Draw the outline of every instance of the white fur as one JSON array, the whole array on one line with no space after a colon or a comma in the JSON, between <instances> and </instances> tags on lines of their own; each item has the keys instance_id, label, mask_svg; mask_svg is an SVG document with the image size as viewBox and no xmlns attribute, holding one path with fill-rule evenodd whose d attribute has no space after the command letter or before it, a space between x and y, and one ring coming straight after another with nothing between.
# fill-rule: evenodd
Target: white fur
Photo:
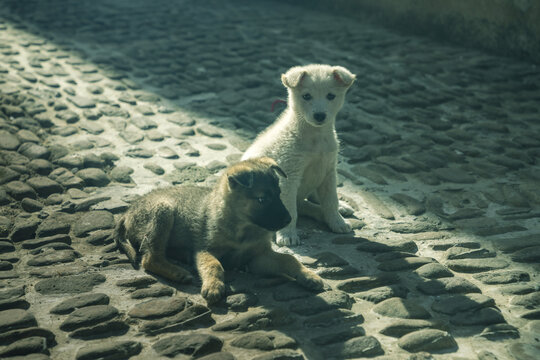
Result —
<instances>
[{"instance_id":1,"label":"white fur","mask_svg":"<svg viewBox=\"0 0 540 360\"><path fill-rule=\"evenodd\" d=\"M262 156L274 158L287 175L287 179L281 179L281 197L292 218L291 224L277 232L276 241L278 245L298 245L299 240L296 230L298 214L310 216L325 222L334 233L350 233L350 228L338 211L339 206L336 188L336 171L338 144L335 128L335 119L344 102L345 94L356 78L344 67L314 64L302 67L294 67L282 75L282 81L288 90L288 106L276 122L259 135L243 156L242 160ZM315 120L315 113L323 113L327 116L322 122ZM336 95L332 101L327 98L328 94ZM309 198L318 202L320 206L305 199ZM305 99L306 94L310 94L312 99Z\"/></svg>"}]
</instances>

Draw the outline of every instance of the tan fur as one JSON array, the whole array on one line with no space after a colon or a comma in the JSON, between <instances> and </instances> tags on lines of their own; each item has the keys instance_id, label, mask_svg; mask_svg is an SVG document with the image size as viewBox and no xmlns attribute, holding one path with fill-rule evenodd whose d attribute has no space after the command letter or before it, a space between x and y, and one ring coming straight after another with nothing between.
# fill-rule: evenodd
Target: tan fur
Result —
<instances>
[{"instance_id":1,"label":"tan fur","mask_svg":"<svg viewBox=\"0 0 540 360\"><path fill-rule=\"evenodd\" d=\"M117 223L115 239L136 267L142 255L141 264L145 270L177 282L189 282L192 278L188 271L171 261L170 257L180 259L187 256L193 259L202 282L201 295L210 303L214 303L222 298L225 292L224 269L247 266L253 273L284 276L294 279L304 286L314 289L323 288L322 279L302 266L292 255L275 253L271 248L271 241L277 228L283 227L290 221L290 217L279 197L279 187L276 173L282 172L274 160L267 158L260 158L241 162L228 168L213 189L191 186L178 186L155 190L137 200ZM267 203L259 203L264 198Z\"/></svg>"}]
</instances>

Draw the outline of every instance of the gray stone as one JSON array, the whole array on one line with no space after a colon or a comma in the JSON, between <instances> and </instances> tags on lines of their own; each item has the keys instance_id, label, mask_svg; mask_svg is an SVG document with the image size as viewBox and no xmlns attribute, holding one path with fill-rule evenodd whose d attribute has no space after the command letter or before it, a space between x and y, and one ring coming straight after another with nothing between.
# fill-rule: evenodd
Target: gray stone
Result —
<instances>
[{"instance_id":1,"label":"gray stone","mask_svg":"<svg viewBox=\"0 0 540 360\"><path fill-rule=\"evenodd\" d=\"M357 298L375 303L378 303L387 299L395 297L405 298L409 292L407 288L399 285L393 285L389 286L384 286L372 289L368 291L357 293L355 293L355 298Z\"/></svg>"},{"instance_id":2,"label":"gray stone","mask_svg":"<svg viewBox=\"0 0 540 360\"><path fill-rule=\"evenodd\" d=\"M384 354L384 352L378 340L372 336L361 336L347 340L341 344L332 345L327 347L323 352L329 357L335 357L343 359L367 357L373 357Z\"/></svg>"},{"instance_id":3,"label":"gray stone","mask_svg":"<svg viewBox=\"0 0 540 360\"><path fill-rule=\"evenodd\" d=\"M174 293L174 289L170 287L166 286L157 285L146 289L139 289L131 293L130 297L133 299L141 299L146 298L153 297L172 296Z\"/></svg>"},{"instance_id":4,"label":"gray stone","mask_svg":"<svg viewBox=\"0 0 540 360\"><path fill-rule=\"evenodd\" d=\"M330 252L323 252L316 255L315 256L317 260L313 264L314 266L331 267L337 266L348 265L348 262L334 253Z\"/></svg>"},{"instance_id":5,"label":"gray stone","mask_svg":"<svg viewBox=\"0 0 540 360\"><path fill-rule=\"evenodd\" d=\"M0 185L4 184L17 179L21 176L19 173L7 167L1 166L0 167Z\"/></svg>"},{"instance_id":6,"label":"gray stone","mask_svg":"<svg viewBox=\"0 0 540 360\"><path fill-rule=\"evenodd\" d=\"M433 172L440 180L454 183L467 184L476 182L475 178L464 171L460 169L456 168L441 168L439 169L434 169Z\"/></svg>"},{"instance_id":7,"label":"gray stone","mask_svg":"<svg viewBox=\"0 0 540 360\"><path fill-rule=\"evenodd\" d=\"M39 226L36 233L38 237L45 237L62 234L68 234L71 228L71 222L74 220L69 216L57 214L53 214L42 222Z\"/></svg>"},{"instance_id":8,"label":"gray stone","mask_svg":"<svg viewBox=\"0 0 540 360\"><path fill-rule=\"evenodd\" d=\"M151 158L153 155L153 151L136 147L138 148L132 148L128 149L125 153L125 155L129 157L140 158Z\"/></svg>"},{"instance_id":9,"label":"gray stone","mask_svg":"<svg viewBox=\"0 0 540 360\"><path fill-rule=\"evenodd\" d=\"M418 250L418 248L414 241L408 240L396 239L381 241L374 241L366 239L357 245L356 249L360 251L376 253L388 252L393 251L400 251L414 253Z\"/></svg>"},{"instance_id":10,"label":"gray stone","mask_svg":"<svg viewBox=\"0 0 540 360\"><path fill-rule=\"evenodd\" d=\"M139 277L135 277L117 281L116 285L120 287L126 287L143 288L153 284L157 282L157 281L154 277L148 276L137 276Z\"/></svg>"},{"instance_id":11,"label":"gray stone","mask_svg":"<svg viewBox=\"0 0 540 360\"><path fill-rule=\"evenodd\" d=\"M57 193L63 193L63 188L60 184L55 181L43 176L37 176L39 177L34 177L27 180L26 183L32 187L37 193L41 197L46 197L52 194Z\"/></svg>"},{"instance_id":12,"label":"gray stone","mask_svg":"<svg viewBox=\"0 0 540 360\"><path fill-rule=\"evenodd\" d=\"M75 357L76 360L88 360L101 359L105 360L122 359L127 359L140 353L142 349L142 344L139 342L127 340L129 341L116 341L103 343L103 342L84 346L79 349Z\"/></svg>"},{"instance_id":13,"label":"gray stone","mask_svg":"<svg viewBox=\"0 0 540 360\"><path fill-rule=\"evenodd\" d=\"M177 314L153 320L146 320L140 328L140 331L145 334L154 335L167 332L176 332L197 326L203 325L207 326L213 322L210 309L203 305L199 304L194 304L189 306Z\"/></svg>"},{"instance_id":14,"label":"gray stone","mask_svg":"<svg viewBox=\"0 0 540 360\"><path fill-rule=\"evenodd\" d=\"M525 236L513 237L506 237L499 239L492 240L493 245L498 249L506 253L512 252L523 249L529 247L536 246L540 246L540 234L530 234Z\"/></svg>"},{"instance_id":15,"label":"gray stone","mask_svg":"<svg viewBox=\"0 0 540 360\"><path fill-rule=\"evenodd\" d=\"M512 339L519 338L520 336L519 330L515 327L511 325L507 324L495 324L486 327L479 335L480 336L488 339L493 341L495 340Z\"/></svg>"},{"instance_id":16,"label":"gray stone","mask_svg":"<svg viewBox=\"0 0 540 360\"><path fill-rule=\"evenodd\" d=\"M177 297L172 298L151 300L135 305L128 313L129 316L134 318L149 319L159 318L175 314L185 309L186 307L191 305L191 303L187 298Z\"/></svg>"},{"instance_id":17,"label":"gray stone","mask_svg":"<svg viewBox=\"0 0 540 360\"><path fill-rule=\"evenodd\" d=\"M380 333L384 335L398 338L410 333L413 332L424 329L431 328L442 330L446 330L446 326L441 322L432 320L410 319L401 319L393 321L382 329L381 328Z\"/></svg>"},{"instance_id":18,"label":"gray stone","mask_svg":"<svg viewBox=\"0 0 540 360\"><path fill-rule=\"evenodd\" d=\"M479 249L468 249L461 247L451 247L446 251L444 256L449 260L469 259L492 258L496 256L496 253L487 250L483 248Z\"/></svg>"},{"instance_id":19,"label":"gray stone","mask_svg":"<svg viewBox=\"0 0 540 360\"><path fill-rule=\"evenodd\" d=\"M414 319L427 319L431 317L430 313L425 309L417 303L410 300L398 298L397 297L385 300L374 307L373 311L381 315L397 318Z\"/></svg>"},{"instance_id":20,"label":"gray stone","mask_svg":"<svg viewBox=\"0 0 540 360\"><path fill-rule=\"evenodd\" d=\"M31 142L27 142L18 147L18 152L21 154L30 159L47 159L50 157L51 153L49 149L43 146Z\"/></svg>"},{"instance_id":21,"label":"gray stone","mask_svg":"<svg viewBox=\"0 0 540 360\"><path fill-rule=\"evenodd\" d=\"M540 306L540 292L536 292L528 294L524 295L514 296L510 302L511 306L512 305L522 306L528 309L534 309Z\"/></svg>"},{"instance_id":22,"label":"gray stone","mask_svg":"<svg viewBox=\"0 0 540 360\"><path fill-rule=\"evenodd\" d=\"M64 321L60 326L60 329L64 331L72 331L79 328L92 325L112 319L118 315L118 311L115 307L107 305L92 305L74 310Z\"/></svg>"},{"instance_id":23,"label":"gray stone","mask_svg":"<svg viewBox=\"0 0 540 360\"><path fill-rule=\"evenodd\" d=\"M356 337L363 336L365 335L365 331L362 327L358 326L354 326L344 325L342 329L333 328L331 333L325 333L321 335L311 338L311 342L319 346L337 343Z\"/></svg>"},{"instance_id":24,"label":"gray stone","mask_svg":"<svg viewBox=\"0 0 540 360\"><path fill-rule=\"evenodd\" d=\"M216 129L210 126L204 125L200 125L202 126L198 126L197 129L196 129L199 134L204 135L208 137L215 138L220 138L224 136Z\"/></svg>"},{"instance_id":25,"label":"gray stone","mask_svg":"<svg viewBox=\"0 0 540 360\"><path fill-rule=\"evenodd\" d=\"M65 110L63 111L59 111L55 113L55 117L59 119L64 121L69 124L76 123L80 118L78 114L70 110Z\"/></svg>"},{"instance_id":26,"label":"gray stone","mask_svg":"<svg viewBox=\"0 0 540 360\"><path fill-rule=\"evenodd\" d=\"M37 326L37 322L34 316L29 312L25 310L19 309L10 309L8 310L0 311L0 334L8 331L17 329L30 327Z\"/></svg>"},{"instance_id":27,"label":"gray stone","mask_svg":"<svg viewBox=\"0 0 540 360\"><path fill-rule=\"evenodd\" d=\"M63 263L67 263L75 261L81 255L73 250L51 250L35 256L26 262L28 266L45 266Z\"/></svg>"},{"instance_id":28,"label":"gray stone","mask_svg":"<svg viewBox=\"0 0 540 360\"><path fill-rule=\"evenodd\" d=\"M22 244L22 248L27 249L34 249L42 247L49 244L57 244L61 243L67 245L71 244L71 237L66 234L57 234L59 235L54 235L46 237L42 237L32 240L25 240ZM38 249L38 253L41 252L41 249ZM70 248L69 246L65 248Z\"/></svg>"},{"instance_id":29,"label":"gray stone","mask_svg":"<svg viewBox=\"0 0 540 360\"><path fill-rule=\"evenodd\" d=\"M34 216L27 218L17 218L14 223L11 231L10 238L12 241L17 242L28 239L34 239L38 226L42 221Z\"/></svg>"},{"instance_id":30,"label":"gray stone","mask_svg":"<svg viewBox=\"0 0 540 360\"><path fill-rule=\"evenodd\" d=\"M377 269L384 271L398 271L415 269L426 264L435 262L434 258L422 257L404 257L406 258L401 258L387 261L379 264Z\"/></svg>"},{"instance_id":31,"label":"gray stone","mask_svg":"<svg viewBox=\"0 0 540 360\"><path fill-rule=\"evenodd\" d=\"M167 159L176 159L179 157L177 153L169 147L167 146L162 146L158 148L158 152L157 154L161 157Z\"/></svg>"},{"instance_id":32,"label":"gray stone","mask_svg":"<svg viewBox=\"0 0 540 360\"><path fill-rule=\"evenodd\" d=\"M452 315L459 313L478 309L484 307L490 307L495 305L494 299L481 294L471 293L473 294L457 295L442 297L436 300L432 305L433 310L443 314Z\"/></svg>"},{"instance_id":33,"label":"gray stone","mask_svg":"<svg viewBox=\"0 0 540 360\"><path fill-rule=\"evenodd\" d=\"M149 170L155 174L158 175L162 175L165 173L164 169L160 166L156 164L150 163L146 163L142 166L146 169Z\"/></svg>"},{"instance_id":34,"label":"gray stone","mask_svg":"<svg viewBox=\"0 0 540 360\"><path fill-rule=\"evenodd\" d=\"M154 128L158 127L157 126L157 124L152 120L146 117L135 117L131 119L131 123L137 127L142 130L146 130Z\"/></svg>"},{"instance_id":35,"label":"gray stone","mask_svg":"<svg viewBox=\"0 0 540 360\"><path fill-rule=\"evenodd\" d=\"M24 327L26 328L17 329L9 331L3 332L0 336L0 344L5 345L9 344L21 339L29 337L40 337L46 339L48 344L55 344L55 334L49 330L39 327Z\"/></svg>"},{"instance_id":36,"label":"gray stone","mask_svg":"<svg viewBox=\"0 0 540 360\"><path fill-rule=\"evenodd\" d=\"M513 261L521 263L533 263L538 264L540 261L540 245L538 246L533 246L521 249L513 253L510 257Z\"/></svg>"},{"instance_id":37,"label":"gray stone","mask_svg":"<svg viewBox=\"0 0 540 360\"><path fill-rule=\"evenodd\" d=\"M295 300L290 303L290 310L295 313L303 315L311 315L337 308L350 309L354 300L346 293L342 291L336 291L334 290L321 293L315 296Z\"/></svg>"},{"instance_id":38,"label":"gray stone","mask_svg":"<svg viewBox=\"0 0 540 360\"><path fill-rule=\"evenodd\" d=\"M37 336L32 336L22 339L18 340L12 343L0 351L0 357L10 357L18 355L24 355L36 353L47 353L47 341L45 338Z\"/></svg>"},{"instance_id":39,"label":"gray stone","mask_svg":"<svg viewBox=\"0 0 540 360\"><path fill-rule=\"evenodd\" d=\"M74 235L78 237L86 236L92 231L108 229L114 228L115 224L113 215L107 211L92 211L83 215L74 225L72 229Z\"/></svg>"},{"instance_id":40,"label":"gray stone","mask_svg":"<svg viewBox=\"0 0 540 360\"><path fill-rule=\"evenodd\" d=\"M93 287L105 281L105 277L100 274L92 273L94 274L71 275L52 278L39 281L34 287L37 292L44 295L70 293L82 293L92 291Z\"/></svg>"},{"instance_id":41,"label":"gray stone","mask_svg":"<svg viewBox=\"0 0 540 360\"><path fill-rule=\"evenodd\" d=\"M214 160L212 161L206 165L206 167L210 172L215 173L227 167L227 164L218 160Z\"/></svg>"},{"instance_id":42,"label":"gray stone","mask_svg":"<svg viewBox=\"0 0 540 360\"><path fill-rule=\"evenodd\" d=\"M88 168L79 171L75 174L79 177L84 180L85 184L88 186L99 186L97 187L105 186L111 181L106 174L101 169L97 168Z\"/></svg>"},{"instance_id":43,"label":"gray stone","mask_svg":"<svg viewBox=\"0 0 540 360\"><path fill-rule=\"evenodd\" d=\"M132 180L130 176L134 171L132 168L123 166L125 167L116 167L111 170L110 175L111 179L118 182L123 183L128 183L132 182Z\"/></svg>"},{"instance_id":44,"label":"gray stone","mask_svg":"<svg viewBox=\"0 0 540 360\"><path fill-rule=\"evenodd\" d=\"M144 140L144 134L138 131L128 130L123 130L119 135L120 137L130 144L135 144Z\"/></svg>"},{"instance_id":45,"label":"gray stone","mask_svg":"<svg viewBox=\"0 0 540 360\"><path fill-rule=\"evenodd\" d=\"M214 331L251 331L266 328L272 326L277 326L291 323L293 320L288 312L280 308L267 309L258 307L258 308L250 309L248 312L240 314L234 318L226 320L215 325L210 328Z\"/></svg>"},{"instance_id":46,"label":"gray stone","mask_svg":"<svg viewBox=\"0 0 540 360\"><path fill-rule=\"evenodd\" d=\"M98 324L90 326L77 329L69 333L70 338L90 339L105 338L109 338L112 336L117 336L125 334L129 331L129 325L125 321L112 319L108 321L102 322Z\"/></svg>"},{"instance_id":47,"label":"gray stone","mask_svg":"<svg viewBox=\"0 0 540 360\"><path fill-rule=\"evenodd\" d=\"M55 314L68 314L79 308L94 305L109 305L109 298L106 294L98 293L84 293L71 298L69 298L54 306L50 311L50 313Z\"/></svg>"},{"instance_id":48,"label":"gray stone","mask_svg":"<svg viewBox=\"0 0 540 360\"><path fill-rule=\"evenodd\" d=\"M490 307L484 307L479 309L467 312L459 313L451 317L450 322L455 325L464 326L489 325L501 323L505 322L504 318L500 311L494 308Z\"/></svg>"},{"instance_id":49,"label":"gray stone","mask_svg":"<svg viewBox=\"0 0 540 360\"><path fill-rule=\"evenodd\" d=\"M480 289L475 285L467 280L463 278L457 277L453 277L449 278L441 278L433 280L426 281L418 284L417 288L425 294L432 295L438 295L446 293L481 293Z\"/></svg>"},{"instance_id":50,"label":"gray stone","mask_svg":"<svg viewBox=\"0 0 540 360\"><path fill-rule=\"evenodd\" d=\"M352 266L346 265L345 266L333 267L328 267L320 268L315 272L323 278L330 279L341 279L348 278L352 276L357 276L360 271Z\"/></svg>"},{"instance_id":51,"label":"gray stone","mask_svg":"<svg viewBox=\"0 0 540 360\"><path fill-rule=\"evenodd\" d=\"M533 344L514 342L515 343L508 344L507 347L508 352L510 353L513 359L520 360L534 360L538 359L538 355L540 354L540 346Z\"/></svg>"},{"instance_id":52,"label":"gray stone","mask_svg":"<svg viewBox=\"0 0 540 360\"><path fill-rule=\"evenodd\" d=\"M496 270L508 267L509 263L507 261L500 259L492 258L490 259L472 259L450 260L445 263L451 270L458 272L471 273L475 273Z\"/></svg>"},{"instance_id":53,"label":"gray stone","mask_svg":"<svg viewBox=\"0 0 540 360\"><path fill-rule=\"evenodd\" d=\"M18 138L18 137L5 130L0 130L0 148L6 150L17 150L21 143Z\"/></svg>"},{"instance_id":54,"label":"gray stone","mask_svg":"<svg viewBox=\"0 0 540 360\"><path fill-rule=\"evenodd\" d=\"M256 305L258 301L258 297L256 295L249 293L240 293L238 294L228 295L225 302L230 310L240 312L245 311L251 306Z\"/></svg>"},{"instance_id":55,"label":"gray stone","mask_svg":"<svg viewBox=\"0 0 540 360\"><path fill-rule=\"evenodd\" d=\"M370 276L354 278L342 281L337 284L336 288L340 290L345 291L349 293L353 293L370 290L382 286L394 284L399 281L399 277L394 274L384 274L376 276Z\"/></svg>"},{"instance_id":56,"label":"gray stone","mask_svg":"<svg viewBox=\"0 0 540 360\"><path fill-rule=\"evenodd\" d=\"M212 335L197 333L193 333L191 334L185 334L177 335L162 339L153 344L152 347L158 354L162 356L173 357L179 354L183 354L198 357L220 351L224 342L217 337Z\"/></svg>"},{"instance_id":57,"label":"gray stone","mask_svg":"<svg viewBox=\"0 0 540 360\"><path fill-rule=\"evenodd\" d=\"M506 284L524 281L529 281L530 277L528 273L524 271L516 270L505 270L503 271L497 271L486 273L478 274L474 275L474 278L481 281L486 284Z\"/></svg>"},{"instance_id":58,"label":"gray stone","mask_svg":"<svg viewBox=\"0 0 540 360\"><path fill-rule=\"evenodd\" d=\"M41 211L43 208L43 204L40 202L36 200L27 198L24 198L21 202L21 208L25 211L31 213Z\"/></svg>"},{"instance_id":59,"label":"gray stone","mask_svg":"<svg viewBox=\"0 0 540 360\"><path fill-rule=\"evenodd\" d=\"M12 181L4 185L4 188L8 194L12 197L17 200L21 200L24 198L28 198L35 199L37 196L35 190L27 184L20 181Z\"/></svg>"},{"instance_id":60,"label":"gray stone","mask_svg":"<svg viewBox=\"0 0 540 360\"><path fill-rule=\"evenodd\" d=\"M381 217L388 220L393 220L396 218L392 212L381 199L374 194L370 192L363 192L360 194L369 207L371 207L374 212Z\"/></svg>"},{"instance_id":61,"label":"gray stone","mask_svg":"<svg viewBox=\"0 0 540 360\"><path fill-rule=\"evenodd\" d=\"M405 194L395 194L390 197L405 207L406 212L410 215L419 215L423 214L426 210L425 206L421 202L410 196Z\"/></svg>"},{"instance_id":62,"label":"gray stone","mask_svg":"<svg viewBox=\"0 0 540 360\"><path fill-rule=\"evenodd\" d=\"M296 348L296 341L292 338L283 334L278 331L260 331L254 331L238 337L232 340L230 344L233 346L247 349L270 350L285 348Z\"/></svg>"},{"instance_id":63,"label":"gray stone","mask_svg":"<svg viewBox=\"0 0 540 360\"><path fill-rule=\"evenodd\" d=\"M33 159L35 160L31 160L28 164L27 167L33 171L41 175L48 175L53 169L53 165L48 161L44 159Z\"/></svg>"},{"instance_id":64,"label":"gray stone","mask_svg":"<svg viewBox=\"0 0 540 360\"><path fill-rule=\"evenodd\" d=\"M73 154L71 155L67 155L60 158L55 161L57 164L63 167L70 168L83 168L84 166L84 158L78 154ZM54 179L54 177L61 175L63 171L59 169L55 169L50 175L50 177Z\"/></svg>"},{"instance_id":65,"label":"gray stone","mask_svg":"<svg viewBox=\"0 0 540 360\"><path fill-rule=\"evenodd\" d=\"M89 108L93 108L96 106L96 102L93 99L80 96L71 96L73 97L68 97L68 100L72 103L79 108L84 108L82 109Z\"/></svg>"},{"instance_id":66,"label":"gray stone","mask_svg":"<svg viewBox=\"0 0 540 360\"><path fill-rule=\"evenodd\" d=\"M435 351L452 350L457 349L457 344L453 337L448 332L434 329L423 329L408 334L399 339L398 344L400 347L410 352L428 351L431 352Z\"/></svg>"},{"instance_id":67,"label":"gray stone","mask_svg":"<svg viewBox=\"0 0 540 360\"><path fill-rule=\"evenodd\" d=\"M452 272L442 265L438 263L428 263L416 269L415 273L425 278L431 279L435 279L447 277L452 277L454 276Z\"/></svg>"}]
</instances>

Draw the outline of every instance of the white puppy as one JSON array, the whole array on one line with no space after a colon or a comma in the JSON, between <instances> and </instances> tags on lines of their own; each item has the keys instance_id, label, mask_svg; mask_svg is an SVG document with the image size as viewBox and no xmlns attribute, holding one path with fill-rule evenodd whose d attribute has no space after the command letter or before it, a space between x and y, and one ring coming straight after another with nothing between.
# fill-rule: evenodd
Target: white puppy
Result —
<instances>
[{"instance_id":1,"label":"white puppy","mask_svg":"<svg viewBox=\"0 0 540 360\"><path fill-rule=\"evenodd\" d=\"M343 67L313 64L305 66L290 68L281 78L282 82L288 90L288 106L276 122L258 136L254 143L249 147L243 156L242 160L266 155L276 160L287 176L280 185L282 193L281 198L293 219L288 226L277 232L276 241L278 245L296 245L300 242L296 230L298 214L309 216L326 223L333 232L340 233L350 232L351 228L345 221L338 211L339 204L336 190L338 141L335 129L335 117L343 105L346 92L355 80L355 76Z\"/></svg>"}]
</instances>

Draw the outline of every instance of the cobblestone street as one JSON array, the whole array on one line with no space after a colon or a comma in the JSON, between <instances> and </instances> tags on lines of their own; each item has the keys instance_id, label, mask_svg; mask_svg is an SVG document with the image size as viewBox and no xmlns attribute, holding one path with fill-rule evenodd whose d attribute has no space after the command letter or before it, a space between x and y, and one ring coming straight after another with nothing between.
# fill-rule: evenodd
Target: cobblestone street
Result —
<instances>
[{"instance_id":1,"label":"cobblestone street","mask_svg":"<svg viewBox=\"0 0 540 360\"><path fill-rule=\"evenodd\" d=\"M402 35L368 23L271 1L62 0L0 0L0 358L37 360L136 359L345 359L369 357L379 359L540 360L540 69L533 64L422 38ZM335 124L340 141L338 194L355 212L347 215L355 234L333 234L323 225L303 217L298 224L302 246L274 248L292 254L326 280L324 292L312 293L284 279L258 277L245 272L227 272L227 299L209 308L199 294L201 284L179 285L133 268L111 237L114 223L134 198L156 187L174 184L213 185L222 169L237 161L258 133L272 123L285 106L272 103L288 95L279 78L290 66L317 63L345 66L358 77Z\"/></svg>"}]
</instances>

